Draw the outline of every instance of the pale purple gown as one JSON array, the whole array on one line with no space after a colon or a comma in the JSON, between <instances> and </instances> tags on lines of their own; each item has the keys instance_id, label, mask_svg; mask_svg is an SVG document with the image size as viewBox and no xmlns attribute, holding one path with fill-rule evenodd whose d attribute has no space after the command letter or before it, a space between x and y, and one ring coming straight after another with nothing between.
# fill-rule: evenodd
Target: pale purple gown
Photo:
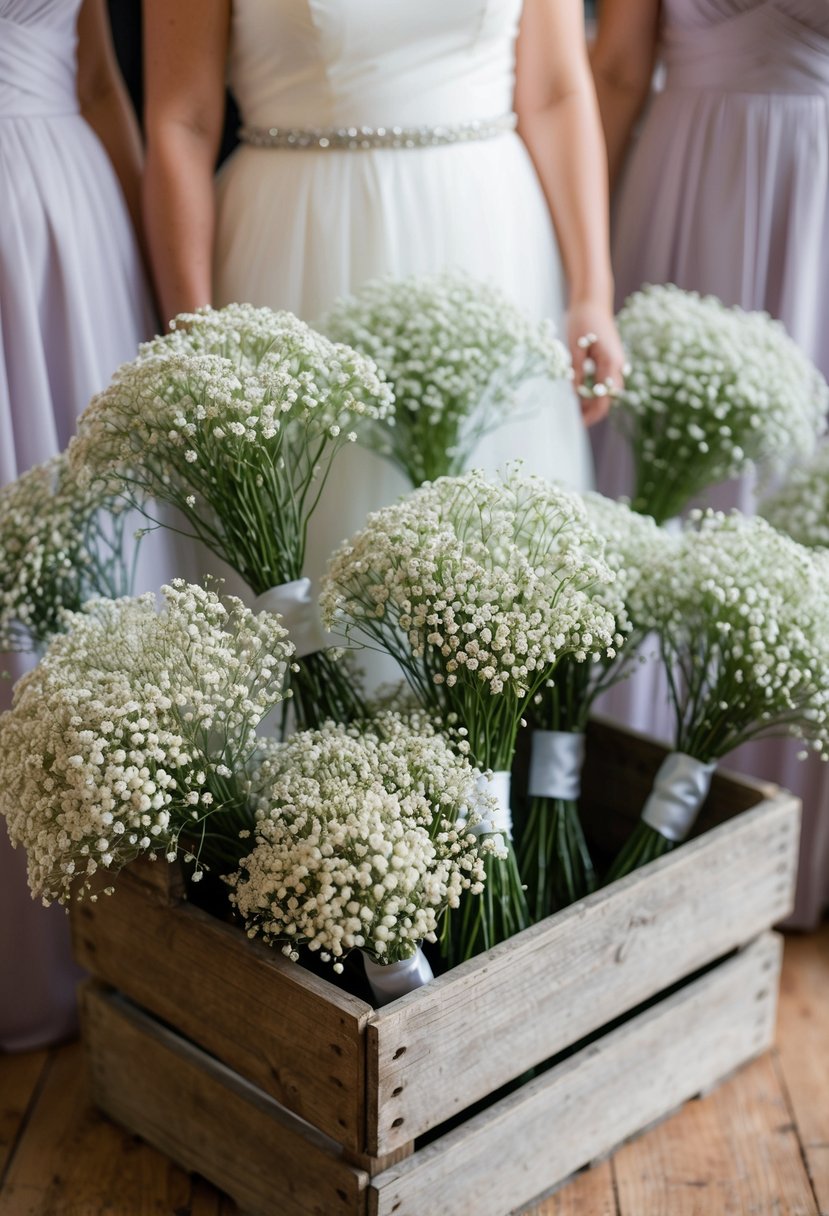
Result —
<instances>
[{"instance_id":1,"label":"pale purple gown","mask_svg":"<svg viewBox=\"0 0 829 1216\"><path fill-rule=\"evenodd\" d=\"M120 363L134 356L138 342L153 330L153 319L140 259L119 184L101 143L79 113L75 84L76 21L81 0L0 0L0 484L8 483L33 464L44 461L66 446L79 413ZM70 959L67 918L60 908L43 909L28 895L23 851L13 851L0 824L0 1051L35 1047L70 1033L74 1026L74 986L78 975ZM21 660L0 655L0 670L23 671ZM0 684L0 710L10 703L9 684Z\"/></svg>"},{"instance_id":2,"label":"pale purple gown","mask_svg":"<svg viewBox=\"0 0 829 1216\"><path fill-rule=\"evenodd\" d=\"M791 335L829 376L829 0L663 0L660 37L665 86L653 99L626 168L615 208L614 257L618 304L643 284L671 282L749 309L764 309L783 321ZM829 769L817 761L797 762L795 745L776 741L744 748L726 763L773 780L803 797L804 821L795 926L812 927L829 901ZM667 720L647 669L626 688L615 690L610 708L640 728L664 734ZM631 492L630 465L621 438L607 430L597 438L597 476L600 489L612 495ZM705 500L718 508L754 509L752 478L714 489Z\"/></svg>"}]
</instances>

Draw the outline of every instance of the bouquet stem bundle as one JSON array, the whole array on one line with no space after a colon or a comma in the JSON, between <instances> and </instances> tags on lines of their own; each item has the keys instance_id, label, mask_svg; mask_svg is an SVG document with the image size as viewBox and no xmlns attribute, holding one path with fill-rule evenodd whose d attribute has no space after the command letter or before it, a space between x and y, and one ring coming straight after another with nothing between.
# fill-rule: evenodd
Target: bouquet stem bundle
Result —
<instances>
[{"instance_id":1,"label":"bouquet stem bundle","mask_svg":"<svg viewBox=\"0 0 829 1216\"><path fill-rule=\"evenodd\" d=\"M327 622L344 619L346 629L393 653L423 705L458 738L458 747L501 782L512 767L518 729L535 694L550 677L564 654L580 662L611 649L616 639L614 616L589 594L595 584L613 582L613 574L600 558L581 499L533 478L523 478L513 470L503 482L492 483L478 472L425 485L397 505L370 516L366 528L334 554L321 598ZM502 861L489 860L485 901L453 918L447 931L452 958L459 961L493 945L530 923L507 816L507 797L502 795L504 818L496 827L508 852Z\"/></svg>"},{"instance_id":2,"label":"bouquet stem bundle","mask_svg":"<svg viewBox=\"0 0 829 1216\"><path fill-rule=\"evenodd\" d=\"M372 358L385 373L395 392L395 413L367 430L365 442L396 464L415 487L443 476L457 476L465 470L480 439L504 423L516 407L519 388L531 377L545 377L550 384L571 376L570 357L548 321L533 324L497 288L457 272L395 280L391 278L370 282L352 297L338 301L322 323L323 330L335 340L346 343Z\"/></svg>"},{"instance_id":3,"label":"bouquet stem bundle","mask_svg":"<svg viewBox=\"0 0 829 1216\"><path fill-rule=\"evenodd\" d=\"M631 362L623 391L616 397L612 415L631 444L635 471L634 509L651 516L661 523L680 514L694 497L711 485L739 475L754 465L770 467L809 455L826 426L825 417L829 409L829 386L780 325L765 314L725 307L719 300L668 286L650 286L630 296L621 310L617 322Z\"/></svg>"},{"instance_id":4,"label":"bouquet stem bundle","mask_svg":"<svg viewBox=\"0 0 829 1216\"><path fill-rule=\"evenodd\" d=\"M659 638L675 723L674 750L661 768L639 824L616 860L608 876L610 881L669 851L688 835L705 797L716 762L736 748L757 738L796 737L821 755L828 753L829 729L829 562L781 534L760 518L696 512L682 536L675 557L657 564L649 590L650 625Z\"/></svg>"},{"instance_id":5,"label":"bouquet stem bundle","mask_svg":"<svg viewBox=\"0 0 829 1216\"><path fill-rule=\"evenodd\" d=\"M170 334L145 346L138 360L121 368L109 388L93 400L79 423L79 434L69 451L74 466L89 479L100 478L174 506L198 539L241 575L256 596L302 578L309 521L320 500L333 460L344 444L357 439L356 428L368 419L379 419L391 408L392 394L371 362L348 348L334 345L288 314L236 305L219 311L207 310L177 318ZM322 650L302 658L295 671L297 717L303 727L332 717L347 720L365 713L355 683L330 652Z\"/></svg>"}]
</instances>

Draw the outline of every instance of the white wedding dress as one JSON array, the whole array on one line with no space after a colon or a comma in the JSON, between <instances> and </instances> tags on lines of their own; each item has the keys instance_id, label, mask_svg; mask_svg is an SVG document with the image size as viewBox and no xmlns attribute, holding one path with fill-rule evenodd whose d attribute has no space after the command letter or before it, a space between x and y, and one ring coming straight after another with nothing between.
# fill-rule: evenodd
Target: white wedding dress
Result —
<instances>
[{"instance_id":1,"label":"white wedding dress","mask_svg":"<svg viewBox=\"0 0 829 1216\"><path fill-rule=\"evenodd\" d=\"M547 205L525 145L513 131L441 146L354 149L240 146L223 169L218 182L214 303L244 302L290 310L313 324L336 298L383 274L403 276L457 267L500 285L529 316L552 318L561 329L565 298L561 264ZM229 80L246 126L268 131L355 128L437 128L501 118L512 111L515 42L522 0L233 0ZM525 393L517 417L482 442L473 463L492 469L519 457L527 469L584 489L591 480L588 447L572 387L534 383ZM351 446L338 459L310 529L306 573L318 579L334 546L361 526L368 512L392 501L408 488L393 467L371 453Z\"/></svg>"}]
</instances>

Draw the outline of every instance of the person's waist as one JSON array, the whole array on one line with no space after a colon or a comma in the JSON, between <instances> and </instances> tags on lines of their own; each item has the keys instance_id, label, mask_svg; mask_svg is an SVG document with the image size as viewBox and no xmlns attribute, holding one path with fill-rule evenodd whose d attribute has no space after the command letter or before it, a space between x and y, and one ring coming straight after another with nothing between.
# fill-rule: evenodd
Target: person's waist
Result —
<instances>
[{"instance_id":1,"label":"person's waist","mask_svg":"<svg viewBox=\"0 0 829 1216\"><path fill-rule=\"evenodd\" d=\"M387 125L348 124L333 126L304 126L243 124L239 131L239 137L245 143L256 147L301 150L343 150L356 151L378 149L410 149L442 146L495 138L515 130L517 123L515 114L507 113L493 117L485 117L452 123L434 123L411 125L391 123Z\"/></svg>"},{"instance_id":2,"label":"person's waist","mask_svg":"<svg viewBox=\"0 0 829 1216\"><path fill-rule=\"evenodd\" d=\"M801 56L795 53L772 56L755 54L750 47L736 55L673 54L665 57L664 88L666 92L681 90L714 91L725 94L757 94L829 97L829 59L819 60L812 56Z\"/></svg>"}]
</instances>

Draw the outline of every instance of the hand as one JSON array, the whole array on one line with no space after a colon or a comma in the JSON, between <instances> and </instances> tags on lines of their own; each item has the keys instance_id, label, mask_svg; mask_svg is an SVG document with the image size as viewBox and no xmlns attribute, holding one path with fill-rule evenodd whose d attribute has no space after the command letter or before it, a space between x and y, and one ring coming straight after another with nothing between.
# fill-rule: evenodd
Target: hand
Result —
<instances>
[{"instance_id":1,"label":"hand","mask_svg":"<svg viewBox=\"0 0 829 1216\"><path fill-rule=\"evenodd\" d=\"M571 354L574 372L574 385L578 393L585 425L592 426L607 415L612 397L624 386L625 355L611 310L606 306L586 301L572 305L567 314L567 341ZM586 375L594 386L591 392L585 385Z\"/></svg>"}]
</instances>

